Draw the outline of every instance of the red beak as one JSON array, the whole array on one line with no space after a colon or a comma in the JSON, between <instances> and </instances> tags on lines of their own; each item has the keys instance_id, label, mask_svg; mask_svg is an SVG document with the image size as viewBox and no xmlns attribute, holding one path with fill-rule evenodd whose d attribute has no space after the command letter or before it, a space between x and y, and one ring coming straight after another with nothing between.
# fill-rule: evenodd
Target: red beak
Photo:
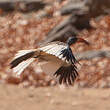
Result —
<instances>
[{"instance_id":1,"label":"red beak","mask_svg":"<svg viewBox=\"0 0 110 110\"><path fill-rule=\"evenodd\" d=\"M90 43L82 38L78 38L77 41L77 42L81 42L87 44L85 45L90 45Z\"/></svg>"}]
</instances>

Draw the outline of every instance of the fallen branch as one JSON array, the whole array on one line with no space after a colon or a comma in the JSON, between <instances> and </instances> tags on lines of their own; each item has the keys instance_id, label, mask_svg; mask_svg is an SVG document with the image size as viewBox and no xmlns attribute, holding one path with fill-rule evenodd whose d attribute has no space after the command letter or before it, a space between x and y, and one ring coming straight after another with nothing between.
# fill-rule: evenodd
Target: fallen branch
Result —
<instances>
[{"instance_id":1,"label":"fallen branch","mask_svg":"<svg viewBox=\"0 0 110 110\"><path fill-rule=\"evenodd\" d=\"M1 9L5 12L7 12L17 10L23 12L38 11L36 10L43 9L45 7L46 3L41 0L30 0L32 1L28 0L13 0L15 1L11 0L13 1L7 0L0 0L0 9Z\"/></svg>"},{"instance_id":2,"label":"fallen branch","mask_svg":"<svg viewBox=\"0 0 110 110\"><path fill-rule=\"evenodd\" d=\"M98 57L103 57L101 58L106 57L110 58L110 50L91 50L89 51L78 53L76 53L74 54L77 59L80 60L88 60Z\"/></svg>"},{"instance_id":3,"label":"fallen branch","mask_svg":"<svg viewBox=\"0 0 110 110\"><path fill-rule=\"evenodd\" d=\"M56 40L64 42L69 38L67 37L74 36L79 32L72 24L77 20L74 18L72 17L74 16L70 16L68 17L59 24L54 27L47 35L46 39L45 39L40 43L44 42L43 43L53 42L51 41L58 41Z\"/></svg>"}]
</instances>

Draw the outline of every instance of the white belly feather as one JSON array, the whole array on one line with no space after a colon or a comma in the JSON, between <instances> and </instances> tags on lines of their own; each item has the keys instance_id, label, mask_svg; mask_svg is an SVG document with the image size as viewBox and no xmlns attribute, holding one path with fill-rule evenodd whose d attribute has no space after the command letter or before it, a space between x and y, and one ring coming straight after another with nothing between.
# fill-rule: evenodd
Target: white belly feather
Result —
<instances>
[{"instance_id":1,"label":"white belly feather","mask_svg":"<svg viewBox=\"0 0 110 110\"><path fill-rule=\"evenodd\" d=\"M43 72L47 73L45 74L50 74L50 75L55 73L61 66L62 65L62 61L61 61L55 60L57 61L46 61L40 62L39 61L38 66L39 64Z\"/></svg>"}]
</instances>

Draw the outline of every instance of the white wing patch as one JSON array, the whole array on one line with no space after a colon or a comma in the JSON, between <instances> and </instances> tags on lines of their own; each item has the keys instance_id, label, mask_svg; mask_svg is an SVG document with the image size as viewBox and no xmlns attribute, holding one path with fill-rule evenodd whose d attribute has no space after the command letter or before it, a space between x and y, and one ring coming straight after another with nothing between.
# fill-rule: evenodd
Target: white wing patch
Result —
<instances>
[{"instance_id":1,"label":"white wing patch","mask_svg":"<svg viewBox=\"0 0 110 110\"><path fill-rule=\"evenodd\" d=\"M48 45L44 47L43 47L39 49L47 53L55 56L58 57L58 58L63 60L63 61L67 58L62 58L62 55L60 55L62 50L67 48L67 46L65 45L53 44L49 44L51 45Z\"/></svg>"},{"instance_id":2,"label":"white wing patch","mask_svg":"<svg viewBox=\"0 0 110 110\"><path fill-rule=\"evenodd\" d=\"M40 48L40 50L47 51L52 48L55 47L53 46L57 44L50 44L52 45L48 45Z\"/></svg>"},{"instance_id":3,"label":"white wing patch","mask_svg":"<svg viewBox=\"0 0 110 110\"><path fill-rule=\"evenodd\" d=\"M58 47L58 45L54 45L53 48L50 49L44 52L54 55L56 55Z\"/></svg>"},{"instance_id":4,"label":"white wing patch","mask_svg":"<svg viewBox=\"0 0 110 110\"><path fill-rule=\"evenodd\" d=\"M16 76L22 75L21 74L27 66L35 60L34 58L31 58L27 60L22 62L14 68L13 67L13 72L17 73Z\"/></svg>"},{"instance_id":5,"label":"white wing patch","mask_svg":"<svg viewBox=\"0 0 110 110\"><path fill-rule=\"evenodd\" d=\"M32 52L32 50L22 50L18 51L19 52L15 55L14 59L18 58L28 53Z\"/></svg>"}]
</instances>

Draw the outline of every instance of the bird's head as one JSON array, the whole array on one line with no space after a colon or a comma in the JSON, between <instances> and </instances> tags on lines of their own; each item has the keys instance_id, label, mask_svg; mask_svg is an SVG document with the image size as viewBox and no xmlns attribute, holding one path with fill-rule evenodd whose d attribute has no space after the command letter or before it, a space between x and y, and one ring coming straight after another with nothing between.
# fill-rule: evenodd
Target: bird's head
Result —
<instances>
[{"instance_id":1,"label":"bird's head","mask_svg":"<svg viewBox=\"0 0 110 110\"><path fill-rule=\"evenodd\" d=\"M84 38L76 37L69 37L68 41L67 39L67 44L70 46L76 43L81 43L79 42L84 43L86 43L84 44L89 45L89 42L83 39Z\"/></svg>"}]
</instances>

